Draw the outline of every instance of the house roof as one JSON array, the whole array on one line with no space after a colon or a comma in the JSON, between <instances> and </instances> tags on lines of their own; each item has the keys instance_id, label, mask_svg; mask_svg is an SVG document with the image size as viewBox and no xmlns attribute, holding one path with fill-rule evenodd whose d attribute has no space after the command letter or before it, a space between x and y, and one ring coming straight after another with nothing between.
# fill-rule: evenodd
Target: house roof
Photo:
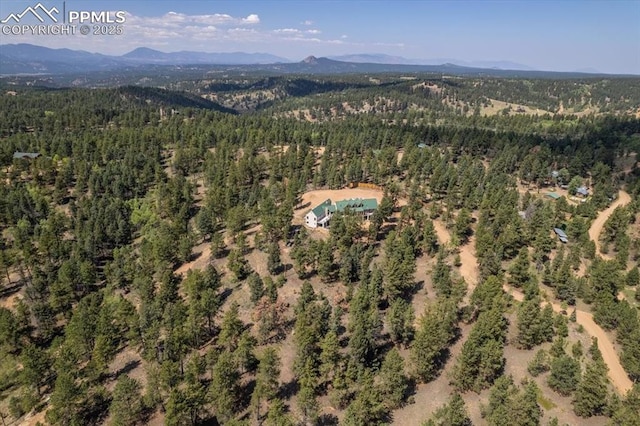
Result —
<instances>
[{"instance_id":1,"label":"house roof","mask_svg":"<svg viewBox=\"0 0 640 426\"><path fill-rule=\"evenodd\" d=\"M15 159L22 159L27 158L34 159L40 156L40 153L20 152L14 152L13 157Z\"/></svg>"},{"instance_id":2,"label":"house roof","mask_svg":"<svg viewBox=\"0 0 640 426\"><path fill-rule=\"evenodd\" d=\"M328 199L323 202L311 210L317 218L321 218L325 215L327 210L332 212L335 211L335 207L333 205L331 200L329 199Z\"/></svg>"},{"instance_id":3,"label":"house roof","mask_svg":"<svg viewBox=\"0 0 640 426\"><path fill-rule=\"evenodd\" d=\"M576 189L576 193L579 194L587 196L589 195L589 190L584 186L582 186Z\"/></svg>"},{"instance_id":4,"label":"house roof","mask_svg":"<svg viewBox=\"0 0 640 426\"><path fill-rule=\"evenodd\" d=\"M554 228L554 232L560 237L568 238L565 232L560 228Z\"/></svg>"},{"instance_id":5,"label":"house roof","mask_svg":"<svg viewBox=\"0 0 640 426\"><path fill-rule=\"evenodd\" d=\"M358 212L374 210L378 207L377 199L373 198L368 199L356 198L336 202L336 210L340 212L349 209Z\"/></svg>"},{"instance_id":6,"label":"house roof","mask_svg":"<svg viewBox=\"0 0 640 426\"><path fill-rule=\"evenodd\" d=\"M568 237L564 231L565 230L563 230L559 228L554 228L553 230L557 235L560 241L564 243L568 243Z\"/></svg>"},{"instance_id":7,"label":"house roof","mask_svg":"<svg viewBox=\"0 0 640 426\"><path fill-rule=\"evenodd\" d=\"M554 199L558 199L562 196L555 192L547 192L546 195L547 196Z\"/></svg>"}]
</instances>

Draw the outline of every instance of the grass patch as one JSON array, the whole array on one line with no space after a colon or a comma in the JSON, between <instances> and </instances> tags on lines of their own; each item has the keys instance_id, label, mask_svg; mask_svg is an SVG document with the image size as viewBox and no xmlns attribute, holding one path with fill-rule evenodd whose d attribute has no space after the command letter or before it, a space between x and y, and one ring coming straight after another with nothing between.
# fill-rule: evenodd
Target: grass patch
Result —
<instances>
[{"instance_id":1,"label":"grass patch","mask_svg":"<svg viewBox=\"0 0 640 426\"><path fill-rule=\"evenodd\" d=\"M540 390L537 397L537 401L540 405L540 406L546 410L550 410L558 406L555 404L549 399L544 396Z\"/></svg>"},{"instance_id":2,"label":"grass patch","mask_svg":"<svg viewBox=\"0 0 640 426\"><path fill-rule=\"evenodd\" d=\"M635 298L636 292L637 291L632 288L626 288L622 290L622 291L628 303L633 306L637 306L639 304L638 303Z\"/></svg>"}]
</instances>

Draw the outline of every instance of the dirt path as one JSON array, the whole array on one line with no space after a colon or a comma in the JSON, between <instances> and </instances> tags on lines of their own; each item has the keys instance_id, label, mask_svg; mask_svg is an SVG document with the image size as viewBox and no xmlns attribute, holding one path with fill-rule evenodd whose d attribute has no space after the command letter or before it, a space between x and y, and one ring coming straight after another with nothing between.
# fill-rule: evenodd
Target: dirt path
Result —
<instances>
[{"instance_id":1,"label":"dirt path","mask_svg":"<svg viewBox=\"0 0 640 426\"><path fill-rule=\"evenodd\" d=\"M440 244L445 245L449 243L451 239L450 235L445 225L442 221L436 219L432 221Z\"/></svg>"},{"instance_id":2,"label":"dirt path","mask_svg":"<svg viewBox=\"0 0 640 426\"><path fill-rule=\"evenodd\" d=\"M193 269L204 270L209 263L211 254L211 243L205 242L194 247L192 252L193 256L196 256L196 259L190 262L182 264L175 272L176 275L185 275L189 270Z\"/></svg>"},{"instance_id":3,"label":"dirt path","mask_svg":"<svg viewBox=\"0 0 640 426\"><path fill-rule=\"evenodd\" d=\"M475 253L475 238L471 237L467 243L460 247L460 261L461 259L460 273L469 286L469 295L476 286L479 274L479 270Z\"/></svg>"},{"instance_id":4,"label":"dirt path","mask_svg":"<svg viewBox=\"0 0 640 426\"><path fill-rule=\"evenodd\" d=\"M612 342L604 330L594 322L592 314L577 309L576 316L576 322L584 327L588 334L598 339L598 346L609 369L608 373L611 381L622 396L632 388L632 382L628 377L621 364L618 355ZM478 271L477 260L474 249L474 241L472 237L468 243L460 247L460 258L461 262L460 273L469 286L469 295L477 283ZM438 221L434 221L434 226L441 242L448 241L447 237L450 239L448 232L441 223L438 226ZM511 288L505 284L504 288L506 292L511 294L516 300L521 301L524 299L524 294ZM622 191L617 199L622 203L627 203L631 200L627 194ZM550 303L555 312L560 312L562 309L560 305L555 303ZM442 236L439 231L439 227L447 234ZM616 206L612 206L614 210ZM606 221L606 217L602 222Z\"/></svg>"},{"instance_id":5,"label":"dirt path","mask_svg":"<svg viewBox=\"0 0 640 426\"><path fill-rule=\"evenodd\" d=\"M611 381L620 394L624 395L631 389L633 384L627 375L620 362L614 346L609 337L601 327L596 324L591 313L578 310L576 312L576 322L584 327L585 331L590 335L597 338L599 348L602 353L603 358L609 369L608 374ZM521 292L510 287L505 284L504 290L513 296L515 300L520 301L524 300L524 294ZM557 313L561 312L562 308L558 303L551 303L553 310Z\"/></svg>"},{"instance_id":6,"label":"dirt path","mask_svg":"<svg viewBox=\"0 0 640 426\"><path fill-rule=\"evenodd\" d=\"M594 241L596 248L596 253L601 254L606 259L611 259L611 256L600 253L601 246L600 248L599 238L604 225L613 212L617 207L626 205L632 200L627 192L620 190L617 199L606 209L599 214L592 224L588 232L591 240Z\"/></svg>"},{"instance_id":7,"label":"dirt path","mask_svg":"<svg viewBox=\"0 0 640 426\"><path fill-rule=\"evenodd\" d=\"M471 294L476 285L479 274L479 270L477 264L477 260L475 254L475 237L472 236L467 243L459 247L459 252L461 263L459 270L460 274L465 280L469 287L468 294ZM443 222L437 219L432 221L440 244L447 245L451 240L451 236Z\"/></svg>"}]
</instances>

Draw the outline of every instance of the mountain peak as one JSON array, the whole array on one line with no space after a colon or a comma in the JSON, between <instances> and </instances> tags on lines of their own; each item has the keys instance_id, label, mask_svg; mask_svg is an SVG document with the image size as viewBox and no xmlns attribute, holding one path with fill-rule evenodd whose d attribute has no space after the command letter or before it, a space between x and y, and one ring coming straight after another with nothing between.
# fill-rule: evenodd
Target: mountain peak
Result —
<instances>
[{"instance_id":1,"label":"mountain peak","mask_svg":"<svg viewBox=\"0 0 640 426\"><path fill-rule=\"evenodd\" d=\"M317 64L319 59L312 55L311 55L307 57L301 62L308 64Z\"/></svg>"}]
</instances>

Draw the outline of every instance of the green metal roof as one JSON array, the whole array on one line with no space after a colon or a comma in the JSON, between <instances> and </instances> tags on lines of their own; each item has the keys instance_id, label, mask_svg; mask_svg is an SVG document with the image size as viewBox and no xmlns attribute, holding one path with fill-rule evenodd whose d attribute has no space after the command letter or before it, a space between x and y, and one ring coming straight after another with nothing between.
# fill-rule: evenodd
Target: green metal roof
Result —
<instances>
[{"instance_id":1,"label":"green metal roof","mask_svg":"<svg viewBox=\"0 0 640 426\"><path fill-rule=\"evenodd\" d=\"M546 196L550 197L554 199L558 199L561 198L561 195L560 195L555 192L548 192L547 191Z\"/></svg>"},{"instance_id":2,"label":"green metal roof","mask_svg":"<svg viewBox=\"0 0 640 426\"><path fill-rule=\"evenodd\" d=\"M348 208L349 209L358 212L374 210L377 208L378 204L376 198L366 199L357 198L355 199L351 199L339 201L336 202L336 211L341 212Z\"/></svg>"},{"instance_id":3,"label":"green metal roof","mask_svg":"<svg viewBox=\"0 0 640 426\"><path fill-rule=\"evenodd\" d=\"M317 218L321 218L325 215L327 210L331 212L335 212L335 208L333 205L331 200L329 198L311 210L314 213Z\"/></svg>"}]
</instances>

